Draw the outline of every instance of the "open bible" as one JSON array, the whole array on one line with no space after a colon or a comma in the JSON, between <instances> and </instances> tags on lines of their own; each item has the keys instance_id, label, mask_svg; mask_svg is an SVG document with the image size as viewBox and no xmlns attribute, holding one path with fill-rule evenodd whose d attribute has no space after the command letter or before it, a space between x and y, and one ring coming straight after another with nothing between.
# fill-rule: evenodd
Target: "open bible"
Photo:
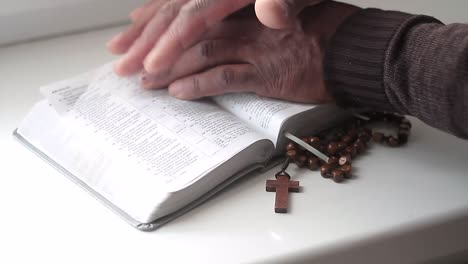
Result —
<instances>
[{"instance_id":1,"label":"open bible","mask_svg":"<svg viewBox=\"0 0 468 264\"><path fill-rule=\"evenodd\" d=\"M200 204L209 197L239 178L251 172L264 168L283 153L287 142L283 135L286 131L299 136L318 132L345 118L348 114L334 105L306 105L259 97L253 94L231 94L194 101L184 101L173 98L164 90L144 90L140 88L137 77L121 78L113 73L110 66L105 66L97 70L68 80L59 82L40 88L46 98L35 105L14 133L17 138L37 154L123 217L131 224L141 230L153 230Z\"/></svg>"}]
</instances>

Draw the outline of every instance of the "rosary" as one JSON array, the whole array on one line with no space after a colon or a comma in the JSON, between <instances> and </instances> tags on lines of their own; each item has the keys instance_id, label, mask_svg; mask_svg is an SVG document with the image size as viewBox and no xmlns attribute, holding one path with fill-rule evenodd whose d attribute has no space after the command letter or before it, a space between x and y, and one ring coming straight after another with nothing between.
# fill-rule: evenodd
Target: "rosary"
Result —
<instances>
[{"instance_id":1,"label":"rosary","mask_svg":"<svg viewBox=\"0 0 468 264\"><path fill-rule=\"evenodd\" d=\"M315 171L319 170L321 175L325 178L331 179L338 184L352 177L352 161L366 150L371 140L377 143L386 145L390 147L398 147L407 143L411 127L410 121L403 116L395 113L377 112L370 112L363 115L357 115L351 120L345 123L343 126L330 129L313 136L300 139L288 133L285 134L292 142L287 145L286 150L286 159L279 172L275 174L276 180L267 180L266 187L266 192L276 192L275 207L275 213L287 213L289 192L300 192L300 186L298 181L291 181L291 177L286 171L291 162L295 163L299 168L306 167L310 170ZM386 135L382 132L374 131L368 127L376 123L382 123L387 124L397 129L397 135Z\"/></svg>"}]
</instances>

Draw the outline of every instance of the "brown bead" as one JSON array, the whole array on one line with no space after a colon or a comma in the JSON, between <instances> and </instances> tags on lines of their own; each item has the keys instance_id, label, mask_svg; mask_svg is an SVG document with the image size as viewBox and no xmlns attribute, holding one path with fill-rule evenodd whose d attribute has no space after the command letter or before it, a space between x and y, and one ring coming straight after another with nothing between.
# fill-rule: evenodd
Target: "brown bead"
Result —
<instances>
[{"instance_id":1,"label":"brown bead","mask_svg":"<svg viewBox=\"0 0 468 264\"><path fill-rule=\"evenodd\" d=\"M301 138L301 140L308 144L310 141L310 137L305 137Z\"/></svg>"},{"instance_id":2,"label":"brown bead","mask_svg":"<svg viewBox=\"0 0 468 264\"><path fill-rule=\"evenodd\" d=\"M325 164L320 167L320 171L321 175L325 178L329 178L331 177L331 173L332 169L330 165L331 164Z\"/></svg>"},{"instance_id":3,"label":"brown bead","mask_svg":"<svg viewBox=\"0 0 468 264\"><path fill-rule=\"evenodd\" d=\"M325 153L327 149L326 145L320 145L318 148L319 151L323 153Z\"/></svg>"},{"instance_id":4,"label":"brown bead","mask_svg":"<svg viewBox=\"0 0 468 264\"><path fill-rule=\"evenodd\" d=\"M350 158L355 158L357 156L357 152L355 147L353 146L349 146L345 149L345 153L346 153L352 157Z\"/></svg>"},{"instance_id":5,"label":"brown bead","mask_svg":"<svg viewBox=\"0 0 468 264\"><path fill-rule=\"evenodd\" d=\"M338 166L339 158L335 156L330 156L332 157L329 157L327 164L328 164L332 167L331 168L337 167Z\"/></svg>"},{"instance_id":6,"label":"brown bead","mask_svg":"<svg viewBox=\"0 0 468 264\"><path fill-rule=\"evenodd\" d=\"M344 181L344 174L341 170L337 169L335 170L333 170L332 175L333 180L337 183L340 183Z\"/></svg>"},{"instance_id":7,"label":"brown bead","mask_svg":"<svg viewBox=\"0 0 468 264\"><path fill-rule=\"evenodd\" d=\"M355 143L362 144L364 150L365 149L366 149L368 145L366 140L360 137L355 141Z\"/></svg>"},{"instance_id":8,"label":"brown bead","mask_svg":"<svg viewBox=\"0 0 468 264\"><path fill-rule=\"evenodd\" d=\"M387 144L391 147L398 147L400 145L398 139L393 136L389 136L387 140Z\"/></svg>"},{"instance_id":9,"label":"brown bead","mask_svg":"<svg viewBox=\"0 0 468 264\"><path fill-rule=\"evenodd\" d=\"M288 151L287 151L286 155L290 160L295 161L295 160L297 156L297 151L295 150L290 150Z\"/></svg>"},{"instance_id":10,"label":"brown bead","mask_svg":"<svg viewBox=\"0 0 468 264\"><path fill-rule=\"evenodd\" d=\"M296 158L295 162L298 167L304 167L306 165L307 157L304 155L300 155Z\"/></svg>"},{"instance_id":11,"label":"brown bead","mask_svg":"<svg viewBox=\"0 0 468 264\"><path fill-rule=\"evenodd\" d=\"M296 145L293 143L289 143L286 148L287 151L294 150L296 150Z\"/></svg>"},{"instance_id":12,"label":"brown bead","mask_svg":"<svg viewBox=\"0 0 468 264\"><path fill-rule=\"evenodd\" d=\"M330 143L327 147L327 152L329 155L333 155L336 154L337 150L338 152L338 144L335 142Z\"/></svg>"},{"instance_id":13,"label":"brown bead","mask_svg":"<svg viewBox=\"0 0 468 264\"><path fill-rule=\"evenodd\" d=\"M311 137L309 140L308 144L317 149L320 147L320 139L317 137Z\"/></svg>"},{"instance_id":14,"label":"brown bead","mask_svg":"<svg viewBox=\"0 0 468 264\"><path fill-rule=\"evenodd\" d=\"M318 170L320 167L320 160L316 157L310 157L309 159L308 157L307 163L307 167L311 170Z\"/></svg>"},{"instance_id":15,"label":"brown bead","mask_svg":"<svg viewBox=\"0 0 468 264\"><path fill-rule=\"evenodd\" d=\"M352 178L352 166L350 165L344 165L340 167L340 169L343 173L345 178L350 179L348 178Z\"/></svg>"},{"instance_id":16,"label":"brown bead","mask_svg":"<svg viewBox=\"0 0 468 264\"><path fill-rule=\"evenodd\" d=\"M345 165L349 165L351 163L351 159L350 155L346 155L348 156L341 156L338 161L338 164L341 166Z\"/></svg>"},{"instance_id":17,"label":"brown bead","mask_svg":"<svg viewBox=\"0 0 468 264\"><path fill-rule=\"evenodd\" d=\"M353 139L351 136L347 135L343 137L342 140L346 145L352 144L350 143L354 140Z\"/></svg>"},{"instance_id":18,"label":"brown bead","mask_svg":"<svg viewBox=\"0 0 468 264\"><path fill-rule=\"evenodd\" d=\"M379 143L383 143L384 139L384 137L385 137L383 133L379 132L374 132L373 134L373 138L374 142Z\"/></svg>"},{"instance_id":19,"label":"brown bead","mask_svg":"<svg viewBox=\"0 0 468 264\"><path fill-rule=\"evenodd\" d=\"M344 142L339 142L338 145L338 151L340 152L346 149L346 148L348 144L347 144Z\"/></svg>"},{"instance_id":20,"label":"brown bead","mask_svg":"<svg viewBox=\"0 0 468 264\"><path fill-rule=\"evenodd\" d=\"M356 141L353 145L354 149L355 148L357 155L362 154L360 153L364 152L365 148L364 144L360 141Z\"/></svg>"}]
</instances>

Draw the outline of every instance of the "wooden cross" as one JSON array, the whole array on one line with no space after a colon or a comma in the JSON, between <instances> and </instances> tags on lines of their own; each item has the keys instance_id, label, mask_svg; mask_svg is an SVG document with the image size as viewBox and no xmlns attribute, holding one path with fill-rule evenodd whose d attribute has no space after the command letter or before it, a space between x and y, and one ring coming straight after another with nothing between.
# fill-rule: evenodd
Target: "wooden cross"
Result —
<instances>
[{"instance_id":1,"label":"wooden cross","mask_svg":"<svg viewBox=\"0 0 468 264\"><path fill-rule=\"evenodd\" d=\"M299 181L290 181L290 176L286 172L282 171L276 175L276 180L267 180L266 187L266 192L276 192L275 205L275 213L287 213L288 205L288 196L289 192L300 192Z\"/></svg>"}]
</instances>

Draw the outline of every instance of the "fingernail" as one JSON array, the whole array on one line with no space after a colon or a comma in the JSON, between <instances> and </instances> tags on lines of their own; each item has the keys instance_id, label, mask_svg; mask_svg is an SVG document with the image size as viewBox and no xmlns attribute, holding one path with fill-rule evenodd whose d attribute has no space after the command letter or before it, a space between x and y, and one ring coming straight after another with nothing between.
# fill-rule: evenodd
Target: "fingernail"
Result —
<instances>
[{"instance_id":1,"label":"fingernail","mask_svg":"<svg viewBox=\"0 0 468 264\"><path fill-rule=\"evenodd\" d=\"M185 100L189 98L187 98L187 93L184 92L183 86L176 82L177 83L172 84L168 87L168 91L170 95L176 98Z\"/></svg>"},{"instance_id":2,"label":"fingernail","mask_svg":"<svg viewBox=\"0 0 468 264\"><path fill-rule=\"evenodd\" d=\"M169 75L168 72L155 74L151 74L145 71L143 71L140 77L140 81L143 87L148 89L155 88L160 88L166 85L167 85L167 80Z\"/></svg>"}]
</instances>

